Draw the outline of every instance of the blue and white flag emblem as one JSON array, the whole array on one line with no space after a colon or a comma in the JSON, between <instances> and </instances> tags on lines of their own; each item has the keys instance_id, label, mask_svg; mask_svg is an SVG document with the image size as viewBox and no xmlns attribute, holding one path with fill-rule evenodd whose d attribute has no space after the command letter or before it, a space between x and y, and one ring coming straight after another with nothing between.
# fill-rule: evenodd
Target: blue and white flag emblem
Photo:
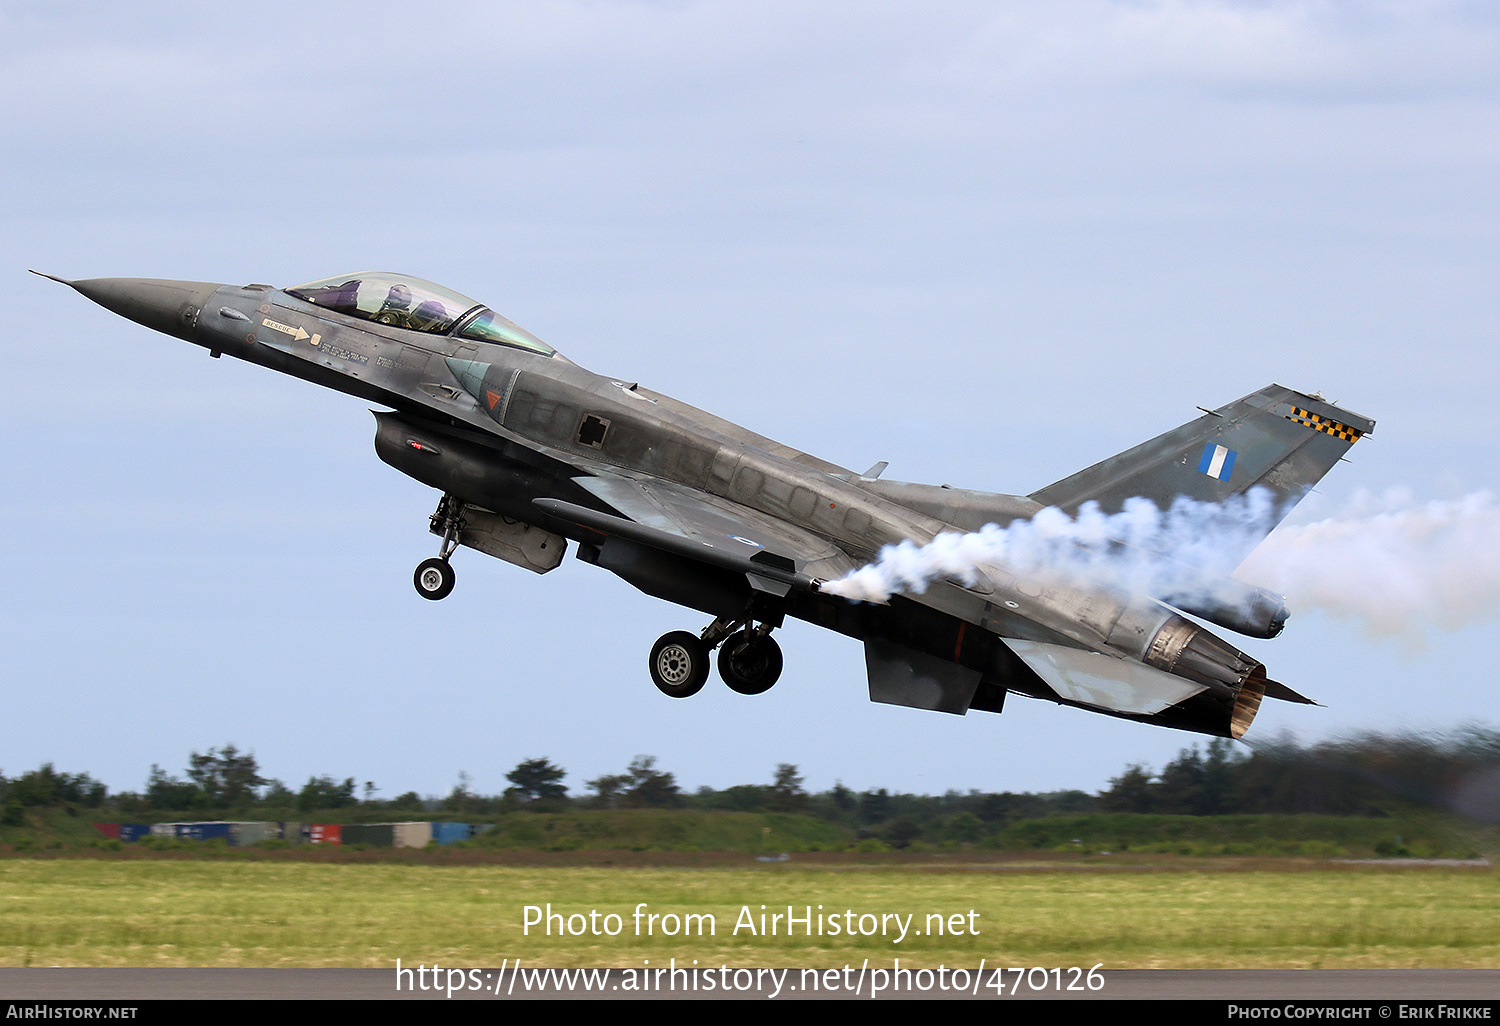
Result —
<instances>
[{"instance_id":1,"label":"blue and white flag emblem","mask_svg":"<svg viewBox=\"0 0 1500 1026\"><path fill-rule=\"evenodd\" d=\"M1229 480L1236 457L1236 452L1222 445L1207 443L1204 448L1198 467L1198 471L1221 481Z\"/></svg>"}]
</instances>

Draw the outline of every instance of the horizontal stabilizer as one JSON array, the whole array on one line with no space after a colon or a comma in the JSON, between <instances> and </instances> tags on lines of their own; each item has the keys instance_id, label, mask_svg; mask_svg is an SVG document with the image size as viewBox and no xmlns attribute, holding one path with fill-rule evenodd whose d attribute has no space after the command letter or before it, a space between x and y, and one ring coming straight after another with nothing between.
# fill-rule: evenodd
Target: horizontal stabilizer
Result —
<instances>
[{"instance_id":1,"label":"horizontal stabilizer","mask_svg":"<svg viewBox=\"0 0 1500 1026\"><path fill-rule=\"evenodd\" d=\"M1004 638L1004 642L1061 698L1070 702L1120 714L1153 715L1207 690L1204 685L1136 662L1075 648Z\"/></svg>"}]
</instances>

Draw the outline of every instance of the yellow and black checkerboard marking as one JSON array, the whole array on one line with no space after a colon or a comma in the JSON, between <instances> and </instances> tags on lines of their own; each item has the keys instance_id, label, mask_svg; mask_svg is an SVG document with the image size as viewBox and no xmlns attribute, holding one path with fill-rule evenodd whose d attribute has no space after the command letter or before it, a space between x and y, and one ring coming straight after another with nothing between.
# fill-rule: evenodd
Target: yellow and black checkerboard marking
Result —
<instances>
[{"instance_id":1,"label":"yellow and black checkerboard marking","mask_svg":"<svg viewBox=\"0 0 1500 1026\"><path fill-rule=\"evenodd\" d=\"M1362 437L1362 432L1349 426L1292 405L1292 413L1287 419L1352 443Z\"/></svg>"}]
</instances>

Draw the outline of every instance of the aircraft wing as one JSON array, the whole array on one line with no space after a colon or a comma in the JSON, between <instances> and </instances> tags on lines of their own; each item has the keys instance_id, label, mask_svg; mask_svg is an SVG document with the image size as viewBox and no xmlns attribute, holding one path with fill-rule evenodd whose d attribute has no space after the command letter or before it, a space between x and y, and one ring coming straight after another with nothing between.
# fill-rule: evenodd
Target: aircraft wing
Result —
<instances>
[{"instance_id":1,"label":"aircraft wing","mask_svg":"<svg viewBox=\"0 0 1500 1026\"><path fill-rule=\"evenodd\" d=\"M615 515L554 499L538 499L534 503L552 516L577 524L606 537L617 537L716 566L745 573L753 587L783 595L793 587L810 591L815 581L838 578L859 565L841 549L821 537L789 523L690 487L655 479L644 480L613 475L575 477L574 482L616 511Z\"/></svg>"},{"instance_id":2,"label":"aircraft wing","mask_svg":"<svg viewBox=\"0 0 1500 1026\"><path fill-rule=\"evenodd\" d=\"M715 496L669 482L611 476L575 477L574 481L616 511L618 516L554 499L536 499L536 505L552 515L598 532L745 574L753 587L785 596L794 586L807 590L814 580L838 577L858 563L826 540L795 526ZM1203 686L1140 664L1085 650L1006 637L1002 642L1064 700L1123 714L1155 714L1204 690ZM923 653L888 640L866 640L866 662L872 701L957 713L964 713L974 701L982 673L949 659ZM982 600L957 588L937 586L924 595L908 596L913 603L983 624ZM898 620L915 609L904 605L885 614ZM990 625L1003 632L1019 624Z\"/></svg>"}]
</instances>

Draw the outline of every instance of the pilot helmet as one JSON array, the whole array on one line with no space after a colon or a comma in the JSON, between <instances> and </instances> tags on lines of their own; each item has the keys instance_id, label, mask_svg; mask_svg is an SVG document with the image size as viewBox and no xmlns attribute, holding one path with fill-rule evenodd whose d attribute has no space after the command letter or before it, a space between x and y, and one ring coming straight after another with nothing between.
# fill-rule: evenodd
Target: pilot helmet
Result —
<instances>
[{"instance_id":1,"label":"pilot helmet","mask_svg":"<svg viewBox=\"0 0 1500 1026\"><path fill-rule=\"evenodd\" d=\"M391 286L384 304L384 309L396 309L405 310L410 308L412 297L411 290L405 285L399 283Z\"/></svg>"}]
</instances>

